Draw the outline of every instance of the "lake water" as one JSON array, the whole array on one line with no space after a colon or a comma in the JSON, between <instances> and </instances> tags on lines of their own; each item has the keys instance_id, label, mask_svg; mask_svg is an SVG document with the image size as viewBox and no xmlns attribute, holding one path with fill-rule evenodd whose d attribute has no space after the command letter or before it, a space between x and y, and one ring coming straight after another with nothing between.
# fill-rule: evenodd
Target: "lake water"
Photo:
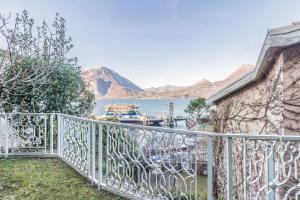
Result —
<instances>
[{"instance_id":1,"label":"lake water","mask_svg":"<svg viewBox=\"0 0 300 200\"><path fill-rule=\"evenodd\" d=\"M144 113L148 115L149 116L153 116L160 117L165 115L168 113L169 103L173 101L174 109L174 116L185 116L187 115L184 111L189 103L191 99L181 99L178 98L174 99L112 99L100 100L96 101L96 105L94 109L93 113L97 116L103 115L105 112L104 106L108 104L134 104L138 106L139 106L139 110L144 114ZM177 127L173 127L176 129L186 129L185 121L182 121L178 122Z\"/></svg>"},{"instance_id":2,"label":"lake water","mask_svg":"<svg viewBox=\"0 0 300 200\"><path fill-rule=\"evenodd\" d=\"M182 99L176 98L178 99L112 99L100 100L96 101L96 105L93 112L96 116L100 116L100 115L104 114L105 111L104 106L108 104L134 104L138 106L139 106L139 110L143 113L145 113L150 116L161 116L167 113L168 113L168 109L170 101L171 102L173 102L174 106L174 116L186 116L186 114L184 111L190 101L190 99Z\"/></svg>"}]
</instances>

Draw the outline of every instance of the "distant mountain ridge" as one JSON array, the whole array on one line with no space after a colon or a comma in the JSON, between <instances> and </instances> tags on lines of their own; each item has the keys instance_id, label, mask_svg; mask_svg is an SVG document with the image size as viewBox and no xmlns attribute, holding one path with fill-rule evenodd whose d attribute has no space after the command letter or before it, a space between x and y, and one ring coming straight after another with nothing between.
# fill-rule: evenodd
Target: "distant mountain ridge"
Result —
<instances>
[{"instance_id":1,"label":"distant mountain ridge","mask_svg":"<svg viewBox=\"0 0 300 200\"><path fill-rule=\"evenodd\" d=\"M254 65L249 64L245 64L240 67L231 74L226 78L223 80L219 81L211 82L206 79L204 79L190 86L181 87L177 87L173 86L172 89L169 90L165 88L161 89L161 88L156 90L152 88L149 90L150 89L145 89L145 91L136 95L137 98L193 98L200 97L207 98L219 90L248 73L254 69Z\"/></svg>"},{"instance_id":2,"label":"distant mountain ridge","mask_svg":"<svg viewBox=\"0 0 300 200\"><path fill-rule=\"evenodd\" d=\"M103 67L96 69L92 69L83 71L82 74L83 79L88 83L90 88L95 94L97 99L110 98L193 98L200 97L207 98L219 90L248 73L254 69L254 65L249 64L245 64L240 67L231 74L226 78L224 80L212 82L206 79L204 79L190 86L181 86L167 85L159 87L154 87L143 89L117 73L105 67Z\"/></svg>"},{"instance_id":3,"label":"distant mountain ridge","mask_svg":"<svg viewBox=\"0 0 300 200\"><path fill-rule=\"evenodd\" d=\"M127 98L127 97L135 95L144 91L144 90L124 77L106 67L99 67L101 68L85 70L81 73L82 77L88 85L90 89L95 95L97 99L114 98Z\"/></svg>"}]
</instances>

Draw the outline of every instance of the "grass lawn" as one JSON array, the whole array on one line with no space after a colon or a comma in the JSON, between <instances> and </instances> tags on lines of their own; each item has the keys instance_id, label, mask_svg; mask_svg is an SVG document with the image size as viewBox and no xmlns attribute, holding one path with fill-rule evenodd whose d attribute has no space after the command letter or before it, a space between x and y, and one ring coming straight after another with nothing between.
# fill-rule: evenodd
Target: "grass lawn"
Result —
<instances>
[{"instance_id":1,"label":"grass lawn","mask_svg":"<svg viewBox=\"0 0 300 200\"><path fill-rule=\"evenodd\" d=\"M198 175L197 180L198 192L201 193L205 193L206 195L208 187L207 186L207 176Z\"/></svg>"},{"instance_id":2,"label":"grass lawn","mask_svg":"<svg viewBox=\"0 0 300 200\"><path fill-rule=\"evenodd\" d=\"M23 158L21 159L0 159L0 199L7 200L44 200L48 199L52 200L79 200L84 199L91 200L95 199L108 200L124 199L122 198L104 191L98 191L90 185L90 183L82 176L58 159L50 159L46 158L36 159L31 159Z\"/></svg>"}]
</instances>

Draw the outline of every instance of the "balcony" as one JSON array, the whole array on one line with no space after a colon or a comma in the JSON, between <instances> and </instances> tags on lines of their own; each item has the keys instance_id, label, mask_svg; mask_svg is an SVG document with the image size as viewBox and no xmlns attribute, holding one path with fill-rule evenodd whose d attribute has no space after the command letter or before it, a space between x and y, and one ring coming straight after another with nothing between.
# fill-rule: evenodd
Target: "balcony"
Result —
<instances>
[{"instance_id":1,"label":"balcony","mask_svg":"<svg viewBox=\"0 0 300 200\"><path fill-rule=\"evenodd\" d=\"M62 114L30 113L9 113L0 115L0 157L8 158L13 157L52 157L60 159L87 179L93 185L102 190L130 199L213 199L214 195L224 199L299 199L300 195L299 172L298 174L300 151L300 136L294 136L231 134L226 134L186 131L164 128L132 125L86 119ZM207 178L201 175L207 173Z\"/></svg>"}]
</instances>

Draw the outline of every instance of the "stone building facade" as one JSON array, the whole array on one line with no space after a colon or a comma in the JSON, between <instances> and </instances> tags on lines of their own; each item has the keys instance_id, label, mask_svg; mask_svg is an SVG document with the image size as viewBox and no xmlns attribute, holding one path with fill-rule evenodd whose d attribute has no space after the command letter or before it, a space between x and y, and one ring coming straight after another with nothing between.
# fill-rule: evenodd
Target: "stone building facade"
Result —
<instances>
[{"instance_id":1,"label":"stone building facade","mask_svg":"<svg viewBox=\"0 0 300 200\"><path fill-rule=\"evenodd\" d=\"M268 33L260 53L255 69L228 86L226 86L208 99L208 102L216 105L213 114L215 122L215 131L223 133L258 134L300 135L300 23L295 23L288 26L272 29ZM216 157L214 169L214 173L216 178L214 191L216 197L223 197L226 192L226 170L225 141L220 139L215 141L215 151ZM234 157L234 173L233 182L235 193L237 199L243 199L243 182L242 175L243 171L242 166L242 154L236 153ZM233 149L234 152L240 152L238 148L240 145L236 142Z\"/></svg>"}]
</instances>

